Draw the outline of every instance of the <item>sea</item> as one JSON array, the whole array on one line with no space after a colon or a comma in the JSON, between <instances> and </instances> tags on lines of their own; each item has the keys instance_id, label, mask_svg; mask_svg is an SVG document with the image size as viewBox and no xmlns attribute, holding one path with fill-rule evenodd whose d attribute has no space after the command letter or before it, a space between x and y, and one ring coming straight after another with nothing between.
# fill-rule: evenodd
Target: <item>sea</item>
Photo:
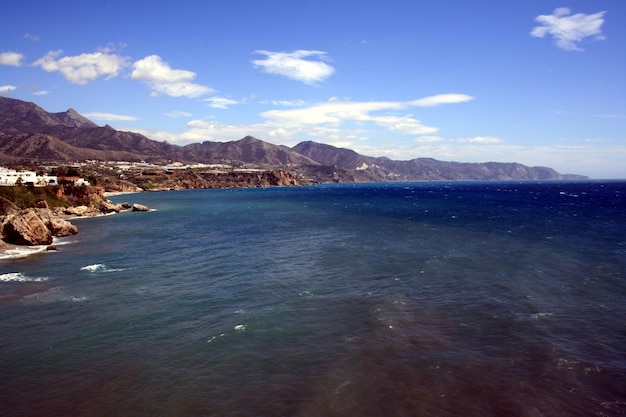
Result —
<instances>
[{"instance_id":1,"label":"sea","mask_svg":"<svg viewBox=\"0 0 626 417\"><path fill-rule=\"evenodd\" d=\"M626 181L588 181L429 182L342 184L290 187L177 191L113 196L111 201L146 204L152 210L73 220L80 234L57 240L57 252L5 253L0 261L0 416L425 416L626 416Z\"/></svg>"}]
</instances>

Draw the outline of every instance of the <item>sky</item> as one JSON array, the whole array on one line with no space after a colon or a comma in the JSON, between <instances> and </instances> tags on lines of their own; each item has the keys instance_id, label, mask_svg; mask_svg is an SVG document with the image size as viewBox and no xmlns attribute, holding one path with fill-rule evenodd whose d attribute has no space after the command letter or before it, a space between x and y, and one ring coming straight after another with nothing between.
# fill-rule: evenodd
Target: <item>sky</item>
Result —
<instances>
[{"instance_id":1,"label":"sky","mask_svg":"<svg viewBox=\"0 0 626 417\"><path fill-rule=\"evenodd\" d=\"M585 174L591 178L626 178L626 2L622 0L471 0L227 0L109 0L61 1L3 0L0 16L0 95L36 103L49 112L61 112L72 108L98 124L143 134L152 139L179 145L208 141L233 141L250 135L274 144L292 146L307 140L355 150L363 155L405 160L422 157L461 162L517 162L531 166L549 166L561 173Z\"/></svg>"}]
</instances>

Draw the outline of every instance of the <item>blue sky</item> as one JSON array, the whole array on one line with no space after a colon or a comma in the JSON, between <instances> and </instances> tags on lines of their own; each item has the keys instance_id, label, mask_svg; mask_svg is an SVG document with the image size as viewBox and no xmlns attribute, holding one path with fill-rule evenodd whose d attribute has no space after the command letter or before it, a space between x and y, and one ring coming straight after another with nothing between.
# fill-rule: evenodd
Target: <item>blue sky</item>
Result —
<instances>
[{"instance_id":1,"label":"blue sky","mask_svg":"<svg viewBox=\"0 0 626 417\"><path fill-rule=\"evenodd\" d=\"M0 95L31 101L54 113L73 108L98 124L141 133L153 139L182 145L194 142L238 140L249 134L268 142L292 146L305 139L349 148L366 155L405 159L425 157L464 162L513 161L532 166L550 166L562 173L579 173L595 178L626 178L626 3L622 0L427 1L417 0L320 0L138 1L126 0L56 1L4 0L0 30Z\"/></svg>"}]
</instances>

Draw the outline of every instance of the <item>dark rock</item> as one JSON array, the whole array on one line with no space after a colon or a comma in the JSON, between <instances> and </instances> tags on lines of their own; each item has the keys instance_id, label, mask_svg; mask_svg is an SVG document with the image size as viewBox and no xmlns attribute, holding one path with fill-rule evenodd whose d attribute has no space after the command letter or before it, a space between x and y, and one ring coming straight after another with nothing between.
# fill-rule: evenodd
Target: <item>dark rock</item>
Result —
<instances>
[{"instance_id":1,"label":"dark rock","mask_svg":"<svg viewBox=\"0 0 626 417\"><path fill-rule=\"evenodd\" d=\"M87 215L90 211L89 207L82 205L84 206L69 207L64 210L65 214L79 216L83 216Z\"/></svg>"},{"instance_id":2,"label":"dark rock","mask_svg":"<svg viewBox=\"0 0 626 417\"><path fill-rule=\"evenodd\" d=\"M102 213L111 213L115 212L116 213L120 212L123 208L124 207L120 204L114 204L109 201L104 201L100 204L100 208L99 208Z\"/></svg>"},{"instance_id":3,"label":"dark rock","mask_svg":"<svg viewBox=\"0 0 626 417\"><path fill-rule=\"evenodd\" d=\"M72 224L68 221L61 219L55 217L53 212L48 209L37 209L37 213L39 217L44 223L48 228L54 236L60 237L67 236L78 233L78 228Z\"/></svg>"},{"instance_id":4,"label":"dark rock","mask_svg":"<svg viewBox=\"0 0 626 417\"><path fill-rule=\"evenodd\" d=\"M35 209L26 209L17 214L8 216L4 227L3 234L5 242L20 245L48 245L52 243L53 239L53 235L51 231L40 217Z\"/></svg>"},{"instance_id":5,"label":"dark rock","mask_svg":"<svg viewBox=\"0 0 626 417\"><path fill-rule=\"evenodd\" d=\"M66 220L58 219L52 219L48 226L54 236L60 237L67 236L78 233L78 228L74 225Z\"/></svg>"},{"instance_id":6,"label":"dark rock","mask_svg":"<svg viewBox=\"0 0 626 417\"><path fill-rule=\"evenodd\" d=\"M150 208L144 205L139 204L135 203L132 207L132 211L136 211L145 212L150 210Z\"/></svg>"}]
</instances>

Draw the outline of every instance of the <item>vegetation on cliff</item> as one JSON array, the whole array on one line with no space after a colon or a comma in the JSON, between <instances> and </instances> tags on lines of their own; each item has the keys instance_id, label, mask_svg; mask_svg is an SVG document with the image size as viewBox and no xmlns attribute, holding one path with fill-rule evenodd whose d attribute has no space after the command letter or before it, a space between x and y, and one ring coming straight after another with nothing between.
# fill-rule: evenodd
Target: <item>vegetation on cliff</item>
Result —
<instances>
[{"instance_id":1,"label":"vegetation on cliff","mask_svg":"<svg viewBox=\"0 0 626 417\"><path fill-rule=\"evenodd\" d=\"M104 191L98 187L83 185L79 186L67 185L57 185L55 186L40 187L28 186L4 186L0 187L0 196L12 202L21 209L31 208L39 206L43 201L48 208L63 208L83 205L85 206L98 205L105 200L104 195Z\"/></svg>"},{"instance_id":2,"label":"vegetation on cliff","mask_svg":"<svg viewBox=\"0 0 626 417\"><path fill-rule=\"evenodd\" d=\"M99 187L87 186L60 185L43 187L25 186L0 186L0 249L6 249L8 245L50 245L55 237L59 237L77 233L78 229L65 219L70 217L102 214L131 208L128 204L113 204L105 198L103 189Z\"/></svg>"}]
</instances>

